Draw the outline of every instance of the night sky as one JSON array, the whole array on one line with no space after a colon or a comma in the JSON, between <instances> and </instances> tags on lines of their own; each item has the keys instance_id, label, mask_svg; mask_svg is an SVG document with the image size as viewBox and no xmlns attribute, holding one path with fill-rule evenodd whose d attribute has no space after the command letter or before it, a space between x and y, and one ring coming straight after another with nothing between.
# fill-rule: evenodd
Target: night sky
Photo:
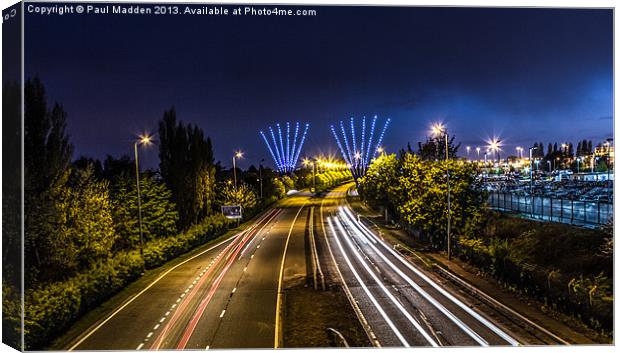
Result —
<instances>
[{"instance_id":1,"label":"night sky","mask_svg":"<svg viewBox=\"0 0 620 353\"><path fill-rule=\"evenodd\" d=\"M50 100L61 102L69 114L68 123L76 158L82 155L98 158L132 152L133 135L146 130L155 132L163 111L175 105L179 120L199 125L213 139L216 157L228 166L234 150L242 149L247 155L238 165L244 168L263 159L272 163L257 131L277 122L308 121L311 125L302 156L338 151L329 131L329 124L354 116L393 118L384 143L389 152L424 139L430 122L443 121L463 146L484 146L484 140L495 135L503 139L505 152L515 155L515 146L531 146L536 140L546 143L592 139L595 144L613 135L613 19L611 10L334 7L305 6L317 10L317 17L63 15L57 16L26 15L26 77L38 75L45 84ZM147 167L157 167L157 148L143 154Z\"/></svg>"}]
</instances>

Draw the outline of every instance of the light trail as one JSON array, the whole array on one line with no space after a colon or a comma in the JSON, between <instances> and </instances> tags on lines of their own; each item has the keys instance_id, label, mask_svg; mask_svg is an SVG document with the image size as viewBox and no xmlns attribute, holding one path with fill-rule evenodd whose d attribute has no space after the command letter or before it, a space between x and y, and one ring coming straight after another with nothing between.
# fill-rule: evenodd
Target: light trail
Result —
<instances>
[{"instance_id":1,"label":"light trail","mask_svg":"<svg viewBox=\"0 0 620 353\"><path fill-rule=\"evenodd\" d=\"M379 312L390 328L405 347L410 347L409 343L406 340L390 318L387 315L376 299L372 294L355 269L352 264L350 260L346 254L342 245L332 224L331 217L327 217L327 219L330 229L334 235L337 244L349 268L367 296L371 301L375 307Z\"/></svg>"},{"instance_id":2,"label":"light trail","mask_svg":"<svg viewBox=\"0 0 620 353\"><path fill-rule=\"evenodd\" d=\"M359 222L355 222L359 227L363 227L366 233L374 238L389 252L403 264L444 296L482 324L510 344L517 347L520 344L513 338L459 300L436 283L422 272L416 268L384 242L373 233L363 224ZM412 279L404 274L375 247L371 243L371 247L404 279L409 283L419 287ZM344 208L339 205L340 210ZM459 321L459 318L454 317ZM425 291L426 295L430 297Z\"/></svg>"},{"instance_id":3,"label":"light trail","mask_svg":"<svg viewBox=\"0 0 620 353\"><path fill-rule=\"evenodd\" d=\"M405 274L397 267L381 252L377 249L374 245L370 244L371 248L379 255L390 268L402 278L436 308L446 316L462 330L482 346L488 346L488 342L478 335L477 333L464 323L455 315L447 309L427 292L424 290L408 276ZM356 228L349 220L349 224L354 227L353 231L358 232L361 236L366 236ZM339 206L341 217L348 217L342 209L342 206Z\"/></svg>"},{"instance_id":4,"label":"light trail","mask_svg":"<svg viewBox=\"0 0 620 353\"><path fill-rule=\"evenodd\" d=\"M438 345L415 319L393 295L376 275L364 260L357 250L355 246L349 238L346 231L338 221L337 226L351 250L367 272L373 279L376 283L399 310L418 331L430 345L437 348Z\"/></svg>"}]
</instances>

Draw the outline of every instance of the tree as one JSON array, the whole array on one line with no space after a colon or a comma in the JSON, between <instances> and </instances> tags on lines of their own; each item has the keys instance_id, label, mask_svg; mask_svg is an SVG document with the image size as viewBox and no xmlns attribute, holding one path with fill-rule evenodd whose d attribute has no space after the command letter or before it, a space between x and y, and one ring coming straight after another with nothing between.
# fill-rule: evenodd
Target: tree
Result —
<instances>
[{"instance_id":1,"label":"tree","mask_svg":"<svg viewBox=\"0 0 620 353\"><path fill-rule=\"evenodd\" d=\"M295 187L293 180L289 177L289 176L285 175L281 177L282 182L284 185L287 191L294 189Z\"/></svg>"},{"instance_id":2,"label":"tree","mask_svg":"<svg viewBox=\"0 0 620 353\"><path fill-rule=\"evenodd\" d=\"M109 197L109 182L97 180L94 174L94 167L90 165L84 169L74 169L69 182L69 187L65 189L64 196L59 204L58 211L64 221L60 226L61 237L69 240L71 248L76 250L75 259L78 269L82 269L102 258L109 257L116 237L112 217L112 209ZM55 249L54 253L65 253L68 249Z\"/></svg>"},{"instance_id":3,"label":"tree","mask_svg":"<svg viewBox=\"0 0 620 353\"><path fill-rule=\"evenodd\" d=\"M254 208L257 204L257 197L255 192L249 187L245 184L241 184L236 187L229 183L225 183L220 189L219 198L219 205L239 205L245 210L250 210Z\"/></svg>"},{"instance_id":4,"label":"tree","mask_svg":"<svg viewBox=\"0 0 620 353\"><path fill-rule=\"evenodd\" d=\"M436 160L440 160L445 159L445 136L435 137L427 138L425 143L418 142L418 155L421 159L429 161ZM458 145L454 145L455 136L453 136L448 138L448 158L452 159L456 158L457 153L460 146L460 142Z\"/></svg>"},{"instance_id":5,"label":"tree","mask_svg":"<svg viewBox=\"0 0 620 353\"><path fill-rule=\"evenodd\" d=\"M177 234L178 213L175 205L172 201L172 194L165 184L155 176L143 175L140 179L141 203L143 230L143 237L145 241L160 237L167 237ZM139 226L136 185L134 180L117 177L113 183L111 196L113 208L114 229L118 236L116 244L116 249L125 249L136 247L139 243Z\"/></svg>"},{"instance_id":6,"label":"tree","mask_svg":"<svg viewBox=\"0 0 620 353\"><path fill-rule=\"evenodd\" d=\"M27 287L35 285L38 280L45 280L58 275L58 258L64 257L54 251L70 251L70 241L58 234L60 225L65 221L59 211L60 201L65 194L73 148L66 133L66 114L59 103L48 111L45 89L38 77L26 82L24 89L24 164L24 223L24 261Z\"/></svg>"},{"instance_id":7,"label":"tree","mask_svg":"<svg viewBox=\"0 0 620 353\"><path fill-rule=\"evenodd\" d=\"M392 202L396 197L394 189L398 184L399 172L400 163L395 154L379 156L369 167L365 176L360 179L358 190L363 199L372 207L387 207L393 214L397 210ZM411 153L407 153L406 156L414 156Z\"/></svg>"},{"instance_id":8,"label":"tree","mask_svg":"<svg viewBox=\"0 0 620 353\"><path fill-rule=\"evenodd\" d=\"M166 184L170 189L179 214L181 227L185 229L192 224L196 224L203 218L213 212L215 193L215 168L213 164L213 150L210 138L205 139L202 129L191 125L185 125L181 122L177 123L175 109L164 112L164 117L159 123L160 149L159 153L160 161L160 172Z\"/></svg>"}]
</instances>

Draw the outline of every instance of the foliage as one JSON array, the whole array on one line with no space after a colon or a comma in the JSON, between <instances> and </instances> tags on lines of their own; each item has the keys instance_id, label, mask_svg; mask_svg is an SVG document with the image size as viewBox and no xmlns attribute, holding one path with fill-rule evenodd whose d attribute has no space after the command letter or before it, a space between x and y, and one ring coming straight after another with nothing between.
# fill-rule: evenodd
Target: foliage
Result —
<instances>
[{"instance_id":1,"label":"foliage","mask_svg":"<svg viewBox=\"0 0 620 353\"><path fill-rule=\"evenodd\" d=\"M285 187L286 191L289 191L295 188L295 186L294 182L289 176L285 175L281 177L281 180L283 184Z\"/></svg>"},{"instance_id":2,"label":"foliage","mask_svg":"<svg viewBox=\"0 0 620 353\"><path fill-rule=\"evenodd\" d=\"M229 221L219 214L208 217L200 224L192 226L186 231L180 234L164 238L157 238L147 243L144 250L144 261L137 250L122 251L109 258L105 258L91 264L89 268L65 280L47 284L44 286L27 290L25 294L25 317L24 330L27 350L40 349L45 346L50 339L61 333L78 318L88 310L102 302L140 276L143 267L154 268L179 255L222 234L226 231Z\"/></svg>"},{"instance_id":3,"label":"foliage","mask_svg":"<svg viewBox=\"0 0 620 353\"><path fill-rule=\"evenodd\" d=\"M221 205L240 205L243 210L251 210L256 207L257 203L257 198L256 194L250 187L245 184L241 184L236 187L229 183L222 183L222 185L219 189L218 202Z\"/></svg>"},{"instance_id":4,"label":"foliage","mask_svg":"<svg viewBox=\"0 0 620 353\"><path fill-rule=\"evenodd\" d=\"M277 198L278 199L279 199L283 198L286 194L286 188L283 182L278 178L274 178L272 179L271 180L271 188L273 191L271 194Z\"/></svg>"},{"instance_id":5,"label":"foliage","mask_svg":"<svg viewBox=\"0 0 620 353\"><path fill-rule=\"evenodd\" d=\"M172 192L173 198L178 210L181 228L186 229L189 225L199 223L201 219L213 212L215 196L215 168L213 164L213 151L210 137L205 140L203 130L190 124L186 126L181 122L177 123L175 109L164 112L164 117L159 123L159 133L160 141L159 145L160 171L165 182Z\"/></svg>"},{"instance_id":6,"label":"foliage","mask_svg":"<svg viewBox=\"0 0 620 353\"><path fill-rule=\"evenodd\" d=\"M445 136L440 136L434 137L427 138L425 142L418 142L418 156L422 159L426 161L438 161L446 158L445 153ZM448 137L448 158L455 159L457 155L458 150L460 147L460 143L454 146L455 135Z\"/></svg>"},{"instance_id":7,"label":"foliage","mask_svg":"<svg viewBox=\"0 0 620 353\"><path fill-rule=\"evenodd\" d=\"M476 233L482 223L485 197L475 178L475 172L471 164L451 160L447 162L426 161L411 153L403 152L398 160L395 155L378 157L370 167L366 176L360 180L360 195L372 206L385 206L397 215L404 224L430 235L433 245L438 246L443 243L447 229L447 217L448 187L445 168L449 168L450 182L450 200L451 234L458 236L470 236Z\"/></svg>"},{"instance_id":8,"label":"foliage","mask_svg":"<svg viewBox=\"0 0 620 353\"><path fill-rule=\"evenodd\" d=\"M140 179L141 209L142 210L143 238L147 241L155 238L171 236L177 232L178 214L175 205L172 201L172 194L165 184L154 176L143 176ZM140 240L139 235L137 196L135 180L117 177L113 183L111 196L113 207L114 229L118 236L116 249L126 249L138 246Z\"/></svg>"}]
</instances>

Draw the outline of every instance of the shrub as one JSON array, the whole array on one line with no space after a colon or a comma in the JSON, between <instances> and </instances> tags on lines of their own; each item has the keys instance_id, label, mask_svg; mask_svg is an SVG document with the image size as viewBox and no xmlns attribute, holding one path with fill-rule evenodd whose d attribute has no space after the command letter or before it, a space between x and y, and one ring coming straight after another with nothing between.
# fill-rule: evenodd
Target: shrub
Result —
<instances>
[{"instance_id":1,"label":"shrub","mask_svg":"<svg viewBox=\"0 0 620 353\"><path fill-rule=\"evenodd\" d=\"M139 277L143 267L154 268L225 232L229 222L223 215L219 214L208 217L201 223L176 236L155 239L145 244L143 260L137 250L120 252L109 258L95 263L86 271L78 274L64 281L48 284L43 287L30 290L25 293L25 318L24 329L26 349L31 350L42 348L54 337L60 334L82 315L114 294Z\"/></svg>"}]
</instances>

